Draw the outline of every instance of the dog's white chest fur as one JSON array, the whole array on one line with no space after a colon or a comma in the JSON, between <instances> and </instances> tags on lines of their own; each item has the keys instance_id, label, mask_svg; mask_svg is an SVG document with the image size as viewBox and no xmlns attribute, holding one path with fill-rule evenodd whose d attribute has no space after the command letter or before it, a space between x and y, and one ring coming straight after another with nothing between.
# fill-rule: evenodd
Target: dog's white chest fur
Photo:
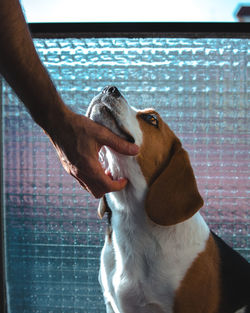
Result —
<instances>
[{"instance_id":1,"label":"dog's white chest fur","mask_svg":"<svg viewBox=\"0 0 250 313\"><path fill-rule=\"evenodd\" d=\"M127 205L131 207L120 208L117 212L114 207L116 204L116 197L120 197L119 193L112 193L107 198L108 203L112 211L112 223L113 229L111 242L107 237L101 257L100 282L103 288L105 298L107 307L110 307L108 312L123 313L146 312L151 313L172 312L173 304L174 294L186 272L199 252L203 250L207 239L209 235L209 231L207 226L199 213L195 214L192 218L180 224L174 226L162 227L152 223L145 214L143 206L128 199Z\"/></svg>"}]
</instances>

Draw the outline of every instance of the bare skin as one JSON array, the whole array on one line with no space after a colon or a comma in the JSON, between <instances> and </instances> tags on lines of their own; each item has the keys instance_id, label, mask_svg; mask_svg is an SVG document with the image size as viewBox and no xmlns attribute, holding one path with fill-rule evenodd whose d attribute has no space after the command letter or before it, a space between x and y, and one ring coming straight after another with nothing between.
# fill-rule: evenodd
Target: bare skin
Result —
<instances>
[{"instance_id":1,"label":"bare skin","mask_svg":"<svg viewBox=\"0 0 250 313\"><path fill-rule=\"evenodd\" d=\"M95 123L86 117L77 114L71 111L64 103L52 82L46 70L42 64L37 54L29 31L18 0L0 0L0 72L26 106L35 122L42 127L51 140L56 150L60 160L65 170L79 181L79 183L95 197L100 198L106 193L123 189L127 183L127 179L112 180L110 176L106 175L98 160L98 152L103 145L106 145L120 153L128 155L135 155L139 152L139 148L134 144L128 142L120 138L104 127Z\"/></svg>"}]
</instances>

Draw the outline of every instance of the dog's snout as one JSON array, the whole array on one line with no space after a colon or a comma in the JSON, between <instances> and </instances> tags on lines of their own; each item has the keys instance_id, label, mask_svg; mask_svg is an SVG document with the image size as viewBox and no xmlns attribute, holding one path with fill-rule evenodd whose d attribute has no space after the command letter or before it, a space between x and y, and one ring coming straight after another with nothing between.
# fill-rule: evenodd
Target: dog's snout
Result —
<instances>
[{"instance_id":1,"label":"dog's snout","mask_svg":"<svg viewBox=\"0 0 250 313\"><path fill-rule=\"evenodd\" d=\"M121 95L118 89L116 88L118 87L112 86L108 86L103 89L103 93L110 95L111 95L117 98L121 96Z\"/></svg>"}]
</instances>

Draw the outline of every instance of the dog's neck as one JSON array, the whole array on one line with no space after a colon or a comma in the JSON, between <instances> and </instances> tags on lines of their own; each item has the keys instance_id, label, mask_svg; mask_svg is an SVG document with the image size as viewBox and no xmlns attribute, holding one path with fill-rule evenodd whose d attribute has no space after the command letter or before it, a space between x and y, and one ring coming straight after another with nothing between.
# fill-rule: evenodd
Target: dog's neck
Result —
<instances>
[{"instance_id":1,"label":"dog's neck","mask_svg":"<svg viewBox=\"0 0 250 313\"><path fill-rule=\"evenodd\" d=\"M107 201L112 212L112 217L111 221L112 225L112 240L114 249L116 256L119 276L125 269L133 276L133 271L137 263L143 265L137 268L143 271L148 269L149 264L156 256L160 249L156 249L159 245L151 233L148 223L148 218L144 206L144 201L138 200L138 193L128 186L122 191L106 195Z\"/></svg>"},{"instance_id":2,"label":"dog's neck","mask_svg":"<svg viewBox=\"0 0 250 313\"><path fill-rule=\"evenodd\" d=\"M151 236L148 226L148 218L145 209L145 200L148 189L146 181L142 173L139 165L135 157L122 156L115 153L110 153L108 152L106 156L108 158L109 170L111 171L113 178L116 179L121 176L128 178L128 182L125 188L118 192L113 192L106 195L108 205L112 212L112 227L114 236L116 239L117 243L121 249L124 259L131 254L132 251L136 250L136 244L141 245L142 240L149 240ZM134 248L131 250L131 246Z\"/></svg>"},{"instance_id":3,"label":"dog's neck","mask_svg":"<svg viewBox=\"0 0 250 313\"><path fill-rule=\"evenodd\" d=\"M124 189L118 192L111 193L110 198L116 209L116 210L120 211L121 206L123 211L128 207L132 209L144 203L145 198L148 188L145 178L142 173L141 169L135 157L122 155L106 147L104 147L100 152L102 156L102 160L103 166L112 176L116 180L122 177L128 178L128 183Z\"/></svg>"}]
</instances>

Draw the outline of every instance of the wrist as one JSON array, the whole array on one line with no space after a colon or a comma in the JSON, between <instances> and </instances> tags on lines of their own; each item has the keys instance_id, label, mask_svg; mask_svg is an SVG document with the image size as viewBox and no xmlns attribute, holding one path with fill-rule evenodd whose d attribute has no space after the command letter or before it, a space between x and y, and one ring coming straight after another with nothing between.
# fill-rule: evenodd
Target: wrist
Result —
<instances>
[{"instance_id":1,"label":"wrist","mask_svg":"<svg viewBox=\"0 0 250 313\"><path fill-rule=\"evenodd\" d=\"M53 137L56 131L60 133L61 130L65 128L68 120L73 113L64 103L58 95L59 99L55 99L52 103L47 105L44 109L45 111L35 117L33 115L33 117L35 121L39 126L43 128L43 129L49 136Z\"/></svg>"}]
</instances>

